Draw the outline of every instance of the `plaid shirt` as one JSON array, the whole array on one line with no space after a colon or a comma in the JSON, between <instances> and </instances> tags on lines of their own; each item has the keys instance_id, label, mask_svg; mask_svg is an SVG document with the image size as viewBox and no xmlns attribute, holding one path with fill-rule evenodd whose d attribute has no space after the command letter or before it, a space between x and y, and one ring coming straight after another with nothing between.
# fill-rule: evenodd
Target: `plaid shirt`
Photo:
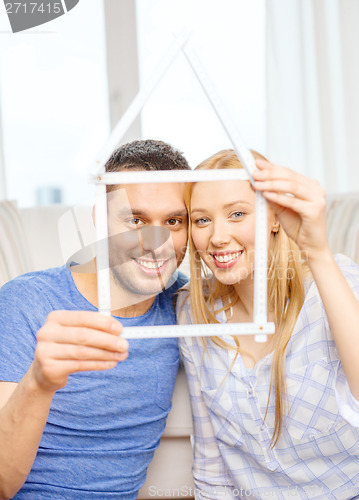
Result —
<instances>
[{"instance_id":1,"label":"plaid shirt","mask_svg":"<svg viewBox=\"0 0 359 500\"><path fill-rule=\"evenodd\" d=\"M180 338L180 344L188 379L193 415L194 433L193 437L194 463L193 469L197 499L245 498L256 499L350 499L359 497L359 404L350 393L328 322L316 285L313 281L307 285L306 298L287 348L285 361L288 408L280 437L274 449L270 449L270 441L273 433L275 404L272 390L267 417L263 423L267 404L272 354L266 356L257 363L253 370L247 370L239 354L230 373L227 373L235 354L217 346L209 339L207 343L208 355L204 352L201 338ZM336 260L353 291L359 299L359 267L346 257L336 255ZM191 314L187 291L182 291L177 302L179 314L178 324L191 324ZM222 322L226 321L223 313L217 317ZM233 341L232 337L226 337L226 341Z\"/></svg>"}]
</instances>

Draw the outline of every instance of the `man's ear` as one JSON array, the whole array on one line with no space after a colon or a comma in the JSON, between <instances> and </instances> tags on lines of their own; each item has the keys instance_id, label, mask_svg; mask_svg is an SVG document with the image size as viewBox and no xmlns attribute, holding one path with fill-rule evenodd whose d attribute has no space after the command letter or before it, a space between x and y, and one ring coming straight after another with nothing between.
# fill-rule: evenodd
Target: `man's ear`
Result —
<instances>
[{"instance_id":1,"label":"man's ear","mask_svg":"<svg viewBox=\"0 0 359 500\"><path fill-rule=\"evenodd\" d=\"M275 223L273 223L271 232L276 233L279 231L280 225L279 221L276 218L274 222Z\"/></svg>"}]
</instances>

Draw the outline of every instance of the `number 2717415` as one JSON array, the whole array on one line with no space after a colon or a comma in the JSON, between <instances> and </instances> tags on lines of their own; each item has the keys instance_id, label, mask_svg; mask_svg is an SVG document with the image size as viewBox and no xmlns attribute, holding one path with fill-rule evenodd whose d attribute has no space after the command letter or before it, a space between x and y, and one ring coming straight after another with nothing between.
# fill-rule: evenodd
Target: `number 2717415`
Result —
<instances>
[{"instance_id":1,"label":"number 2717415","mask_svg":"<svg viewBox=\"0 0 359 500\"><path fill-rule=\"evenodd\" d=\"M8 2L5 4L6 12L9 14L15 14L19 13L30 14L38 13L59 14L62 12L61 2L54 2L56 3L48 2Z\"/></svg>"}]
</instances>

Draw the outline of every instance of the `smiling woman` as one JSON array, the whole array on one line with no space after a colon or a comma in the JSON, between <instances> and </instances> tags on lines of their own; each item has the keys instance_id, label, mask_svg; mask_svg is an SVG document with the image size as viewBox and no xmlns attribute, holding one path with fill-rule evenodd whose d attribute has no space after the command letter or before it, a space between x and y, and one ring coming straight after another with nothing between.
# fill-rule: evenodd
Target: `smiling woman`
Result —
<instances>
[{"instance_id":1,"label":"smiling woman","mask_svg":"<svg viewBox=\"0 0 359 500\"><path fill-rule=\"evenodd\" d=\"M255 193L248 181L237 181L229 183L225 181L213 183L198 183L188 186L186 190L186 205L191 207L190 214L191 221L190 230L191 238L198 254L216 277L221 276L221 282L231 285L243 280L253 274L255 247L255 220L256 202ZM236 157L229 149L212 156L211 159L199 165L196 169L229 168L238 168L238 162ZM268 227L269 234L278 230L278 226L274 219L274 215L271 211ZM255 159L264 158L259 152L251 151Z\"/></svg>"},{"instance_id":2,"label":"smiling woman","mask_svg":"<svg viewBox=\"0 0 359 500\"><path fill-rule=\"evenodd\" d=\"M190 389L194 428L194 480L203 498L235 497L237 491L247 490L253 498L265 498L268 484L276 496L285 495L293 487L300 498L318 498L318 491L337 499L350 498L342 494L349 480L354 484L359 464L359 416L358 411L359 373L356 367L358 337L359 311L359 267L344 256L332 256L328 247L325 218L325 193L318 183L286 168L271 164L253 151L258 169L253 172L254 186L247 181L207 183L194 183L186 189L186 203L191 219L189 227L191 271L190 286L181 291L177 303L177 317L180 324L238 323L251 321L253 316L253 283L256 270L253 265L255 216L255 191L260 191L269 203L268 218L268 319L275 322L276 330L268 342L257 344L252 334L229 337L219 336L210 339L180 338L180 343ZM233 150L224 150L201 162L198 169L243 168ZM303 470L311 473L303 480Z\"/></svg>"}]
</instances>

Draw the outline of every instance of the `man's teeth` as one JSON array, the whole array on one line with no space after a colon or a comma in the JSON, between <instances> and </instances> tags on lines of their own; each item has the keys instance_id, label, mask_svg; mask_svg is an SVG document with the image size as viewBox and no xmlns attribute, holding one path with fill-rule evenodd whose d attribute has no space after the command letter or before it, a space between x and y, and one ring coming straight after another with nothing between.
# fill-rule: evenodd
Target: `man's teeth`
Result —
<instances>
[{"instance_id":1,"label":"man's teeth","mask_svg":"<svg viewBox=\"0 0 359 500\"><path fill-rule=\"evenodd\" d=\"M156 269L161 268L165 261L151 261L136 259L139 264L144 267L148 269Z\"/></svg>"},{"instance_id":2,"label":"man's teeth","mask_svg":"<svg viewBox=\"0 0 359 500\"><path fill-rule=\"evenodd\" d=\"M242 251L241 251L230 254L222 255L213 255L213 256L217 261L222 263L226 263L239 257L242 253Z\"/></svg>"}]
</instances>

